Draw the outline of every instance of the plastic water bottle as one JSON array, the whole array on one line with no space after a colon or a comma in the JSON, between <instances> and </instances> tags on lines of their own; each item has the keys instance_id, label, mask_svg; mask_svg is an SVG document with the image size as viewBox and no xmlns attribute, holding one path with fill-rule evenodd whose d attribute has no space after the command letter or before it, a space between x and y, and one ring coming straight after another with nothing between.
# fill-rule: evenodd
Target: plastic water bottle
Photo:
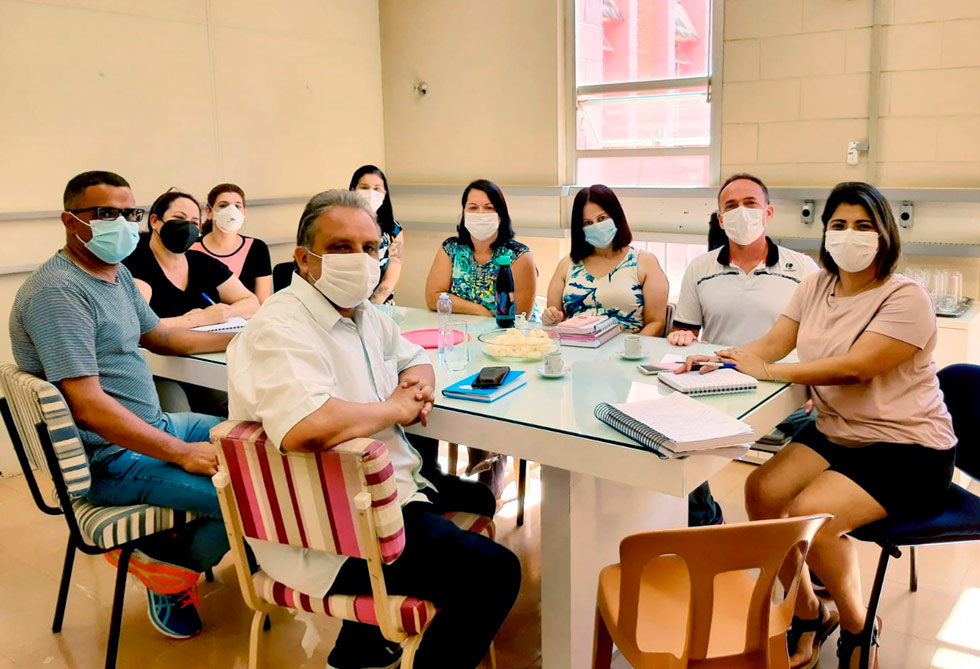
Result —
<instances>
[{"instance_id":1,"label":"plastic water bottle","mask_svg":"<svg viewBox=\"0 0 980 669\"><path fill-rule=\"evenodd\" d=\"M449 326L452 316L452 300L448 292L442 292L437 300L436 309L438 316L438 352L440 361L441 361L447 349L452 347L453 335Z\"/></svg>"},{"instance_id":2,"label":"plastic water bottle","mask_svg":"<svg viewBox=\"0 0 980 669\"><path fill-rule=\"evenodd\" d=\"M498 260L498 270L495 287L496 297L496 307L495 311L496 323L500 328L513 328L515 324L516 305L515 300L515 287L511 264L512 260L510 254L504 253Z\"/></svg>"}]
</instances>

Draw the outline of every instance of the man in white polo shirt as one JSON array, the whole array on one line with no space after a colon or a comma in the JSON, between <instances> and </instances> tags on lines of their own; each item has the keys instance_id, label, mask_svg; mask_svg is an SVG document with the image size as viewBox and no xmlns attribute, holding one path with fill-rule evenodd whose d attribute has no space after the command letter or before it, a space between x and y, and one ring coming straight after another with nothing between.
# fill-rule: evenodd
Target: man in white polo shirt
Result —
<instances>
[{"instance_id":1,"label":"man in white polo shirt","mask_svg":"<svg viewBox=\"0 0 980 669\"><path fill-rule=\"evenodd\" d=\"M773 207L769 201L767 187L755 176L736 173L726 181L719 193L718 200L721 224L729 241L716 250L695 258L685 272L671 332L667 339L674 345L688 345L700 336L701 341L726 346L742 346L767 334L803 278L819 268L809 256L775 244L765 234L765 226L773 218Z\"/></svg>"},{"instance_id":2,"label":"man in white polo shirt","mask_svg":"<svg viewBox=\"0 0 980 669\"><path fill-rule=\"evenodd\" d=\"M766 334L778 318L802 279L819 268L809 256L775 244L765 235L765 226L774 218L767 187L759 178L748 174L735 174L726 180L718 193L719 221L728 239L722 246L696 258L689 264L683 278L672 329L667 338L672 345L687 346L700 337L701 341L726 346L742 346ZM706 483L690 494L689 525L715 524L721 521L721 512ZM777 427L789 430L801 418L794 413L794 422Z\"/></svg>"}]
</instances>

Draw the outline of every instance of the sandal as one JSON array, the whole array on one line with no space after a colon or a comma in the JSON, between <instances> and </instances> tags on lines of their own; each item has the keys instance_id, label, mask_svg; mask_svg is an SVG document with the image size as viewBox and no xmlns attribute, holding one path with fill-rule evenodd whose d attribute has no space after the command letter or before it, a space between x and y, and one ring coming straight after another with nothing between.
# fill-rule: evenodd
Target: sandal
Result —
<instances>
[{"instance_id":1,"label":"sandal","mask_svg":"<svg viewBox=\"0 0 980 669\"><path fill-rule=\"evenodd\" d=\"M865 632L852 633L842 628L840 634L837 645L838 669L850 669L853 654L855 650L860 651L864 638ZM876 616L875 624L871 632L871 640L867 668L872 669L878 669L878 657L879 637L882 626L881 616Z\"/></svg>"},{"instance_id":2,"label":"sandal","mask_svg":"<svg viewBox=\"0 0 980 669\"><path fill-rule=\"evenodd\" d=\"M834 610L828 610L822 601L819 604L819 614L817 618L805 620L794 616L790 626L786 633L788 654L790 658L797 653L801 637L805 634L811 632L815 633L810 659L804 664L793 669L811 669L819 662L820 649L825 641L839 627L839 617Z\"/></svg>"}]
</instances>

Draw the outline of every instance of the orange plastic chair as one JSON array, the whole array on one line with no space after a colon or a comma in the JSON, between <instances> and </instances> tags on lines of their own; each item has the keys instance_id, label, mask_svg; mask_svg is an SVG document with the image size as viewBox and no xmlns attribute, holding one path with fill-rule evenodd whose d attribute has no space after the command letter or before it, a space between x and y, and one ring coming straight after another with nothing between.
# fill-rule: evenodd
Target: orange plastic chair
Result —
<instances>
[{"instance_id":1,"label":"orange plastic chair","mask_svg":"<svg viewBox=\"0 0 980 669\"><path fill-rule=\"evenodd\" d=\"M730 669L789 668L785 633L791 621L802 561L798 564L786 596L778 605L771 600L776 578L791 550L799 547L805 557L815 533L832 517L828 515L813 516L727 525L646 532L626 537L620 544L620 563L603 568L599 577L593 661L593 669L610 669L613 643L636 669Z\"/></svg>"}]
</instances>

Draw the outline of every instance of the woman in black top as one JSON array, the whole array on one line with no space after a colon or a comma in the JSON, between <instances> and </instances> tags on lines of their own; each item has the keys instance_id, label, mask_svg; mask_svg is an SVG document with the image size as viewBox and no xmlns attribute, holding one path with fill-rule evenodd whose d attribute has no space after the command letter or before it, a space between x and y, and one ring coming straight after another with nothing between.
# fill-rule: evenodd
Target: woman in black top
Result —
<instances>
[{"instance_id":1,"label":"woman in black top","mask_svg":"<svg viewBox=\"0 0 980 669\"><path fill-rule=\"evenodd\" d=\"M379 251L379 261L381 268L381 276L378 285L370 298L371 302L378 304L394 304L395 290L401 274L404 250L404 238L402 226L394 219L387 181L383 172L375 165L364 165L356 170L352 176L349 187L375 214L382 233Z\"/></svg>"},{"instance_id":2,"label":"woman in black top","mask_svg":"<svg viewBox=\"0 0 980 669\"><path fill-rule=\"evenodd\" d=\"M207 220L202 227L202 238L191 246L191 250L202 252L223 263L262 304L273 292L272 268L269 247L260 239L243 235L239 231L245 221L246 205L244 192L238 185L224 182L212 188L208 195L206 208Z\"/></svg>"},{"instance_id":3,"label":"woman in black top","mask_svg":"<svg viewBox=\"0 0 980 669\"><path fill-rule=\"evenodd\" d=\"M187 250L199 238L201 214L200 205L191 195L176 191L168 191L157 199L151 207L149 221L150 233L143 235L137 248L124 262L131 272L139 289L153 310L167 325L179 327L194 327L224 322L234 316L248 318L257 310L259 303L255 295L247 290L225 265L203 253Z\"/></svg>"}]
</instances>

